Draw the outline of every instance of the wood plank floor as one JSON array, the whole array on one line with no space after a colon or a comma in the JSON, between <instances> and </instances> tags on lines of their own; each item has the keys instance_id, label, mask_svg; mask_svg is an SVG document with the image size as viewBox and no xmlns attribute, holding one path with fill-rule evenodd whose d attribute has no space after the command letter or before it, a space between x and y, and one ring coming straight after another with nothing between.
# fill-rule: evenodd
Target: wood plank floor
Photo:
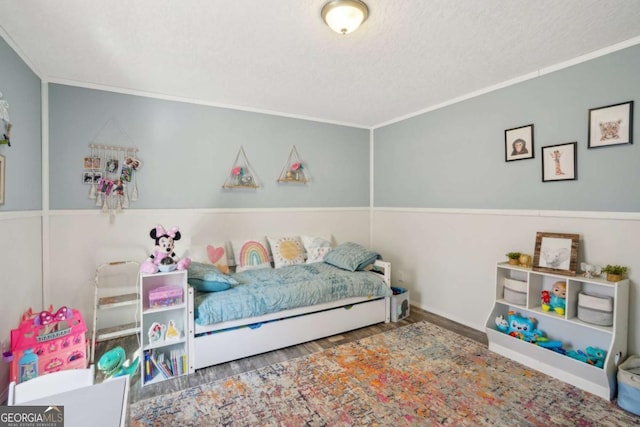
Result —
<instances>
[{"instance_id":1,"label":"wood plank floor","mask_svg":"<svg viewBox=\"0 0 640 427\"><path fill-rule=\"evenodd\" d=\"M241 373L253 370L276 363L304 356L380 333L421 321L428 321L487 345L487 338L485 333L412 306L408 317L398 322L381 323L342 334L234 361L199 370L193 374L151 385L142 388L139 372L131 381L130 399L131 403L157 395L180 390L200 384L211 382ZM96 362L104 352L120 344L126 351L129 358L139 346L136 335L99 342L96 349ZM98 370L96 382L100 382L105 378Z\"/></svg>"}]
</instances>

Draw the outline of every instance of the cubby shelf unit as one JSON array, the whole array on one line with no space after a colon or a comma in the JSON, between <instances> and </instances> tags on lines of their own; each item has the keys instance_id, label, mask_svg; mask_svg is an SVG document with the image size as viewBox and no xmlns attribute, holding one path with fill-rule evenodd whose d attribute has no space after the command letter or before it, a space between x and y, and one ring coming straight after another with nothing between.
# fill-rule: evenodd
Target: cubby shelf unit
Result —
<instances>
[{"instance_id":1,"label":"cubby shelf unit","mask_svg":"<svg viewBox=\"0 0 640 427\"><path fill-rule=\"evenodd\" d=\"M616 376L618 364L622 362L627 355L627 342L629 281L610 282L601 278L587 278L580 276L566 276L535 271L530 268L515 266L505 263L499 263L496 268L495 297L493 307L486 321L486 329L490 350L606 399L611 400L615 397L617 390ZM524 341L506 334L496 328L495 318L502 315L506 318L509 311L517 312L526 317L532 317L537 320L538 326L550 339L563 341L563 348L584 350L587 346L598 347L608 352L602 369L598 367ZM606 296L613 298L613 326L602 326L585 322L578 318L578 299L580 292L584 292ZM560 315L553 311L543 311L541 305L541 292L545 290L549 291L556 281L565 281L567 289L565 314ZM526 283L526 303L522 305L514 304L504 299L504 279L518 280Z\"/></svg>"}]
</instances>

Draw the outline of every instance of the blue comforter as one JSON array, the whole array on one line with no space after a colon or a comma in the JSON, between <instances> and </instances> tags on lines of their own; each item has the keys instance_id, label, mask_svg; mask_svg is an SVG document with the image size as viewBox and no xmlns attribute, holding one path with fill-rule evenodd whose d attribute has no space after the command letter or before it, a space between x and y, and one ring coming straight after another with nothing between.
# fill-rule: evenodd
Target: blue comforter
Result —
<instances>
[{"instance_id":1,"label":"blue comforter","mask_svg":"<svg viewBox=\"0 0 640 427\"><path fill-rule=\"evenodd\" d=\"M315 263L289 266L276 269L263 269L247 271L231 275L240 283L224 291L211 293L197 292L195 299L195 322L203 325L263 315L289 309L324 303L350 297L368 297L375 298L393 295L391 291L385 284L382 275L373 272L357 271L352 273L324 263Z\"/></svg>"}]
</instances>

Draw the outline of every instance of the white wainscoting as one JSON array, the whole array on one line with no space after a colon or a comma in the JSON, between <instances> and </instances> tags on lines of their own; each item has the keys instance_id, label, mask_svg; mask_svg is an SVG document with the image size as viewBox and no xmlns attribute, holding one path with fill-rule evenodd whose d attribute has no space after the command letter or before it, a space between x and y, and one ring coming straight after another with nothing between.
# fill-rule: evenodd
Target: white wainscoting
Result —
<instances>
[{"instance_id":1,"label":"white wainscoting","mask_svg":"<svg viewBox=\"0 0 640 427\"><path fill-rule=\"evenodd\" d=\"M640 213L561 212L536 211L375 208L373 216L373 246L380 249L392 266L392 283L408 288L411 293L411 303L432 312L479 330L483 330L487 316L492 307L495 289L495 264L499 261L506 261L505 254L511 250L534 254L536 231L580 234L579 259L600 265L611 264L627 265L630 269L629 334L629 354L640 352L640 328L632 327L640 323L640 299L639 295L640 269Z\"/></svg>"},{"instance_id":2,"label":"white wainscoting","mask_svg":"<svg viewBox=\"0 0 640 427\"><path fill-rule=\"evenodd\" d=\"M0 258L0 319L0 346L3 352L8 350L10 346L10 331L18 326L21 316L29 306L35 311L42 310L42 258L41 211L30 212L12 212L0 214L0 240L3 246ZM9 363L0 362L0 403L6 400L9 381Z\"/></svg>"}]
</instances>

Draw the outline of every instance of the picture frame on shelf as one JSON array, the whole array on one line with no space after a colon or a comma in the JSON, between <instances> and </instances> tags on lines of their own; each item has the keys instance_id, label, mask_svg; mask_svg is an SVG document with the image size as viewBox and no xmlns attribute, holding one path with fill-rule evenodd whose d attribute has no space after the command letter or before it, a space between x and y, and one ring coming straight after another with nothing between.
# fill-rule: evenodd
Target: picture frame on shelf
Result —
<instances>
[{"instance_id":1,"label":"picture frame on shelf","mask_svg":"<svg viewBox=\"0 0 640 427\"><path fill-rule=\"evenodd\" d=\"M588 143L588 149L623 144L632 144L633 130L633 111L634 101L626 102L602 107L594 108L589 110Z\"/></svg>"},{"instance_id":2,"label":"picture frame on shelf","mask_svg":"<svg viewBox=\"0 0 640 427\"><path fill-rule=\"evenodd\" d=\"M577 180L577 142L571 142L541 148L542 162L542 182L573 180Z\"/></svg>"},{"instance_id":3,"label":"picture frame on shelf","mask_svg":"<svg viewBox=\"0 0 640 427\"><path fill-rule=\"evenodd\" d=\"M535 249L533 261L532 270L542 272L551 273L568 276L575 276L577 269L577 262L579 238L579 234L574 234L543 232L537 232L536 236Z\"/></svg>"},{"instance_id":4,"label":"picture frame on shelf","mask_svg":"<svg viewBox=\"0 0 640 427\"><path fill-rule=\"evenodd\" d=\"M534 125L532 124L527 125L505 130L505 161L507 162L534 158Z\"/></svg>"},{"instance_id":5,"label":"picture frame on shelf","mask_svg":"<svg viewBox=\"0 0 640 427\"><path fill-rule=\"evenodd\" d=\"M2 155L0 155L0 205L3 205L5 201L5 178L6 158Z\"/></svg>"}]
</instances>

